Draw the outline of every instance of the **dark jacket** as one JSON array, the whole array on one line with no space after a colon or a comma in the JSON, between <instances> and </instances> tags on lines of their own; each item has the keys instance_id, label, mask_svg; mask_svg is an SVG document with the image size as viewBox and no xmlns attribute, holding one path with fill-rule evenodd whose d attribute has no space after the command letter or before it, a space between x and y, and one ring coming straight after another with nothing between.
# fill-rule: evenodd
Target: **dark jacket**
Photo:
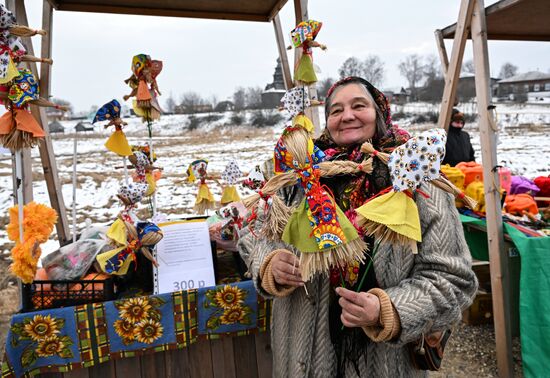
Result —
<instances>
[{"instance_id":1,"label":"dark jacket","mask_svg":"<svg viewBox=\"0 0 550 378\"><path fill-rule=\"evenodd\" d=\"M461 162L475 161L474 149L471 144L469 134L461 129L451 126L450 125L447 137L446 148L446 153L442 164L450 164L452 167Z\"/></svg>"}]
</instances>

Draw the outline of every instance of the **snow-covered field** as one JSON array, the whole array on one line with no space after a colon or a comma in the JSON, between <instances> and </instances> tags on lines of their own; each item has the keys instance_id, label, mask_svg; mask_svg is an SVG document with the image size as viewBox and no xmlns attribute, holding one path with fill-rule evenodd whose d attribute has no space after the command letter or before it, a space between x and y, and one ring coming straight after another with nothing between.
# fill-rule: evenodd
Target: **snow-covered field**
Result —
<instances>
[{"instance_id":1,"label":"snow-covered field","mask_svg":"<svg viewBox=\"0 0 550 378\"><path fill-rule=\"evenodd\" d=\"M205 124L195 131L188 131L189 117L185 115L165 116L153 125L154 150L158 157L156 165L164 168L156 196L158 212L174 216L192 214L197 186L186 181L186 170L190 162L198 158L209 159L209 174L218 176L230 160L235 159L242 171L246 172L271 156L274 144L283 126L283 121L272 127L256 128L248 126L250 113L242 126L230 126L232 113L225 113L219 119ZM78 135L78 147L76 217L79 228L83 227L87 217L95 223L107 223L113 220L122 208L115 196L123 178L122 159L102 146L112 131L96 125L94 133ZM537 176L550 174L550 107L528 106L520 107L499 107L498 121L500 130L499 134L498 157L499 162L511 168L514 173L532 178ZM70 134L76 122L68 121L62 123L67 134L54 134L52 138L63 195L70 222L72 206L72 185L74 134ZM7 252L12 246L7 238L5 227L9 221L7 210L13 204L12 164L10 155L0 155L0 252ZM36 201L48 204L49 200L37 148L33 152L33 194ZM125 132L131 144L145 144L148 140L146 126L137 118L129 118ZM465 127L471 135L478 161L480 161L479 136L475 130L476 125L472 123ZM412 131L427 128L431 125L412 125L406 118L397 122L403 127ZM428 105L418 105L405 112L421 112L432 111ZM211 190L219 200L222 188L214 182L210 182ZM53 239L42 248L46 251L56 249L58 244ZM148 214L147 205L142 205L141 215ZM239 188L241 195L249 193Z\"/></svg>"}]
</instances>

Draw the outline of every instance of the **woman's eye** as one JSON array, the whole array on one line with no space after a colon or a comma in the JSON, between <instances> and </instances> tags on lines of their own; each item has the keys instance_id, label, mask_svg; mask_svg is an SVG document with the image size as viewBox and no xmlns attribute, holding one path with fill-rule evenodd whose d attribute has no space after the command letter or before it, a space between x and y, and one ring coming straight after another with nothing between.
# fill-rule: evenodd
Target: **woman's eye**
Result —
<instances>
[{"instance_id":1,"label":"woman's eye","mask_svg":"<svg viewBox=\"0 0 550 378\"><path fill-rule=\"evenodd\" d=\"M366 104L360 103L356 103L358 104L354 104L353 109L359 109L366 108L367 106Z\"/></svg>"},{"instance_id":2,"label":"woman's eye","mask_svg":"<svg viewBox=\"0 0 550 378\"><path fill-rule=\"evenodd\" d=\"M341 112L341 109L339 108L337 109L335 109L330 112L330 115L335 115Z\"/></svg>"}]
</instances>

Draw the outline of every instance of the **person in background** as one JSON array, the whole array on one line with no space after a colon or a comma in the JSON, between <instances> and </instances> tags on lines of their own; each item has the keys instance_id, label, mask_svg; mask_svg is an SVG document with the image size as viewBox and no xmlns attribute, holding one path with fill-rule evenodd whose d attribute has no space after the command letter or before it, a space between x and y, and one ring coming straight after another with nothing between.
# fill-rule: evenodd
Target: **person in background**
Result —
<instances>
[{"instance_id":1,"label":"person in background","mask_svg":"<svg viewBox=\"0 0 550 378\"><path fill-rule=\"evenodd\" d=\"M477 279L471 268L471 259L453 199L450 195L430 185L422 185L423 195L416 196L422 229L422 241L418 246L418 254L413 254L411 247L381 243L374 254L375 238L363 237L369 247L365 264L358 262L340 268L334 267L329 274L318 274L305 283L299 272L299 251L281 241L270 240L247 228L241 230L238 248L248 266L257 290L266 298L273 298L271 341L274 377L423 377L428 373L414 368L407 345L425 335L440 337L441 332L460 320L462 311L471 303L477 288ZM408 140L408 134L392 124L389 105L384 95L367 81L356 76L337 81L328 92L325 108L327 127L315 143L325 154L328 161L345 160L360 162L366 157L359 149L363 142L371 140L377 150L387 152ZM323 180L352 224L356 216L353 210L391 185L388 167L376 158L372 173L343 174ZM304 194L293 187L284 189L282 194L287 205L298 206ZM254 228L260 229L264 216L260 208ZM273 175L272 162L264 167L266 178ZM373 259L372 270L367 262Z\"/></svg>"},{"instance_id":2,"label":"person in background","mask_svg":"<svg viewBox=\"0 0 550 378\"><path fill-rule=\"evenodd\" d=\"M454 166L461 162L466 162L475 161L475 157L474 150L471 143L469 134L463 130L465 122L464 114L455 108L452 110L451 121L447 136L446 149L446 153L442 163Z\"/></svg>"}]
</instances>

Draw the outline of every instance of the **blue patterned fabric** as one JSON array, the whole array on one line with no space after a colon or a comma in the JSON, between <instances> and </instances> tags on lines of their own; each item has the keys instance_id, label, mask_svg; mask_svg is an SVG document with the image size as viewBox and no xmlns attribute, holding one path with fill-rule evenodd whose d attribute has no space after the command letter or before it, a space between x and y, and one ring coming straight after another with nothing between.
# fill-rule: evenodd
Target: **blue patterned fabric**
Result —
<instances>
[{"instance_id":1,"label":"blue patterned fabric","mask_svg":"<svg viewBox=\"0 0 550 378\"><path fill-rule=\"evenodd\" d=\"M221 334L231 332L236 332L254 328L257 326L257 294L252 281L245 281L236 284L221 286L221 285L214 288L201 288L198 292L198 330L199 334Z\"/></svg>"},{"instance_id":2,"label":"blue patterned fabric","mask_svg":"<svg viewBox=\"0 0 550 378\"><path fill-rule=\"evenodd\" d=\"M41 366L81 362L78 344L78 337L74 309L70 308L65 308L52 311L41 311L29 314L21 314L14 317L7 337L6 356L16 376L20 376L27 370Z\"/></svg>"},{"instance_id":3,"label":"blue patterned fabric","mask_svg":"<svg viewBox=\"0 0 550 378\"><path fill-rule=\"evenodd\" d=\"M116 99L114 99L108 103L104 104L97 112L92 123L99 121L111 120L116 118L120 118L121 107L119 103Z\"/></svg>"}]
</instances>

